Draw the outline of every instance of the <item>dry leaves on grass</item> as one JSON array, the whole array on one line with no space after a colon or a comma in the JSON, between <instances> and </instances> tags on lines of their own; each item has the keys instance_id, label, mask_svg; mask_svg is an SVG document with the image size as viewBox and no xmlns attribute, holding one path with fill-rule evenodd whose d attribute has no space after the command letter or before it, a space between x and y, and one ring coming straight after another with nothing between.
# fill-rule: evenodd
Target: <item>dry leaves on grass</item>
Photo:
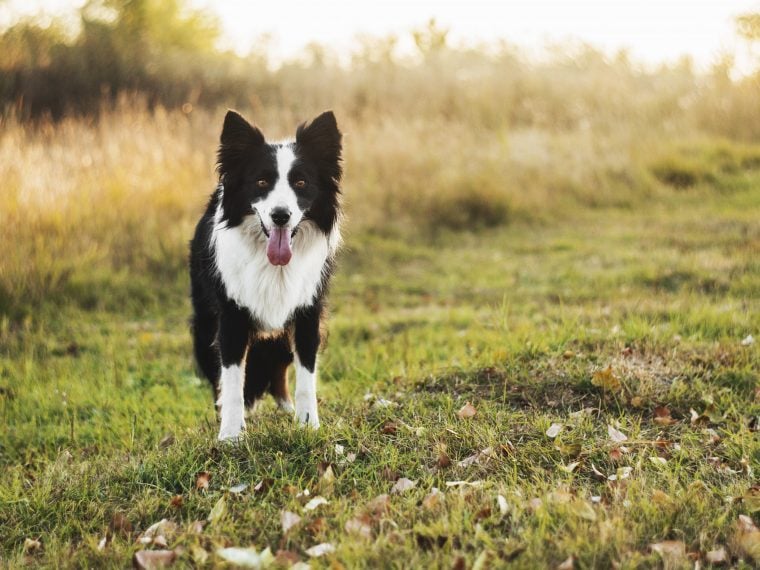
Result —
<instances>
[{"instance_id":1,"label":"dry leaves on grass","mask_svg":"<svg viewBox=\"0 0 760 570\"><path fill-rule=\"evenodd\" d=\"M660 555L666 567L679 567L687 560L686 553L686 547L684 541L668 540L657 543L653 543L649 545L650 550Z\"/></svg>"},{"instance_id":2,"label":"dry leaves on grass","mask_svg":"<svg viewBox=\"0 0 760 570\"><path fill-rule=\"evenodd\" d=\"M612 441L619 443L623 442L628 440L627 436L617 429L611 425L608 425L608 435Z\"/></svg>"},{"instance_id":3,"label":"dry leaves on grass","mask_svg":"<svg viewBox=\"0 0 760 570\"><path fill-rule=\"evenodd\" d=\"M177 530L177 524L167 519L163 519L160 521L153 524L138 537L137 542L144 545L153 545L161 547L166 547Z\"/></svg>"},{"instance_id":4,"label":"dry leaves on grass","mask_svg":"<svg viewBox=\"0 0 760 570\"><path fill-rule=\"evenodd\" d=\"M464 419L468 419L474 417L477 412L476 408L468 401L457 413L457 415L460 420Z\"/></svg>"},{"instance_id":5,"label":"dry leaves on grass","mask_svg":"<svg viewBox=\"0 0 760 570\"><path fill-rule=\"evenodd\" d=\"M173 565L176 560L178 554L173 550L141 550L136 552L133 557L133 564L135 568L149 570L157 568L161 568Z\"/></svg>"},{"instance_id":6,"label":"dry leaves on grass","mask_svg":"<svg viewBox=\"0 0 760 570\"><path fill-rule=\"evenodd\" d=\"M739 515L734 536L734 544L737 550L750 557L756 562L760 562L760 531L755 525L752 519L746 515Z\"/></svg>"},{"instance_id":7,"label":"dry leaves on grass","mask_svg":"<svg viewBox=\"0 0 760 570\"><path fill-rule=\"evenodd\" d=\"M274 557L269 548L265 548L260 554L255 547L229 547L227 548L221 548L216 550L216 554L225 561L239 567L250 568L265 568L271 565L274 561Z\"/></svg>"},{"instance_id":8,"label":"dry leaves on grass","mask_svg":"<svg viewBox=\"0 0 760 570\"><path fill-rule=\"evenodd\" d=\"M301 522L301 517L296 514L292 512L283 510L280 514L281 524L283 533L287 534L289 530Z\"/></svg>"},{"instance_id":9,"label":"dry leaves on grass","mask_svg":"<svg viewBox=\"0 0 760 570\"><path fill-rule=\"evenodd\" d=\"M321 543L312 547L311 547L305 551L308 556L316 558L324 556L335 552L335 548L333 544L329 543Z\"/></svg>"},{"instance_id":10,"label":"dry leaves on grass","mask_svg":"<svg viewBox=\"0 0 760 570\"><path fill-rule=\"evenodd\" d=\"M397 480L393 486L391 490L391 494L401 494L406 492L415 488L417 484L417 482L404 477Z\"/></svg>"},{"instance_id":11,"label":"dry leaves on grass","mask_svg":"<svg viewBox=\"0 0 760 570\"><path fill-rule=\"evenodd\" d=\"M556 438L563 429L564 425L560 423L552 423L545 433L546 433L546 436L552 439Z\"/></svg>"},{"instance_id":12,"label":"dry leaves on grass","mask_svg":"<svg viewBox=\"0 0 760 570\"><path fill-rule=\"evenodd\" d=\"M322 496L316 496L306 503L303 509L306 512L314 510L322 505L328 504L330 502Z\"/></svg>"},{"instance_id":13,"label":"dry leaves on grass","mask_svg":"<svg viewBox=\"0 0 760 570\"><path fill-rule=\"evenodd\" d=\"M707 552L705 556L705 560L710 564L719 565L727 563L728 561L727 553L725 547L721 547Z\"/></svg>"},{"instance_id":14,"label":"dry leaves on grass","mask_svg":"<svg viewBox=\"0 0 760 570\"><path fill-rule=\"evenodd\" d=\"M210 472L204 471L200 472L196 475L195 486L196 490L202 491L206 491L209 487L211 476Z\"/></svg>"},{"instance_id":15,"label":"dry leaves on grass","mask_svg":"<svg viewBox=\"0 0 760 570\"><path fill-rule=\"evenodd\" d=\"M210 512L207 519L210 524L213 525L217 524L224 516L226 513L226 501L224 497L221 497L216 503Z\"/></svg>"},{"instance_id":16,"label":"dry leaves on grass","mask_svg":"<svg viewBox=\"0 0 760 570\"><path fill-rule=\"evenodd\" d=\"M659 406L654 409L654 422L659 425L665 426L672 425L678 422L671 416L671 412L667 406Z\"/></svg>"},{"instance_id":17,"label":"dry leaves on grass","mask_svg":"<svg viewBox=\"0 0 760 570\"><path fill-rule=\"evenodd\" d=\"M603 389L606 392L616 392L621 389L622 385L618 377L614 373L611 365L609 365L605 368L594 372L592 379L592 384Z\"/></svg>"},{"instance_id":18,"label":"dry leaves on grass","mask_svg":"<svg viewBox=\"0 0 760 570\"><path fill-rule=\"evenodd\" d=\"M26 538L24 541L24 553L29 554L35 552L40 549L41 549L42 545L40 541L36 539Z\"/></svg>"},{"instance_id":19,"label":"dry leaves on grass","mask_svg":"<svg viewBox=\"0 0 760 570\"><path fill-rule=\"evenodd\" d=\"M360 515L348 520L345 524L344 528L349 534L353 534L365 538L371 538L372 534L371 525L370 527L371 520L368 515L364 514L365 515Z\"/></svg>"},{"instance_id":20,"label":"dry leaves on grass","mask_svg":"<svg viewBox=\"0 0 760 570\"><path fill-rule=\"evenodd\" d=\"M422 504L423 507L428 510L433 510L437 508L441 503L444 498L443 492L442 494L437 487L433 487L428 495L423 499Z\"/></svg>"},{"instance_id":21,"label":"dry leaves on grass","mask_svg":"<svg viewBox=\"0 0 760 570\"><path fill-rule=\"evenodd\" d=\"M482 464L487 462L490 458L494 456L493 448L488 447L458 462L458 467L468 467L474 464Z\"/></svg>"}]
</instances>

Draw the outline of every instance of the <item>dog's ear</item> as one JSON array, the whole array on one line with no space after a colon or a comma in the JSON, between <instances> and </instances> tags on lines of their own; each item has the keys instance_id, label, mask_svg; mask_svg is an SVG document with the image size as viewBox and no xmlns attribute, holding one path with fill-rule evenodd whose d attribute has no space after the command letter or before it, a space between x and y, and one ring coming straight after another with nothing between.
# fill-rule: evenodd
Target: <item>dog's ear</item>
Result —
<instances>
[{"instance_id":1,"label":"dog's ear","mask_svg":"<svg viewBox=\"0 0 760 570\"><path fill-rule=\"evenodd\" d=\"M338 128L336 119L332 111L325 111L309 123L305 123L299 126L296 133L296 143L299 150L305 155L318 162L319 167L325 171L329 176L337 181L341 175L340 163L342 150L342 135Z\"/></svg>"},{"instance_id":2,"label":"dog's ear","mask_svg":"<svg viewBox=\"0 0 760 570\"><path fill-rule=\"evenodd\" d=\"M229 173L237 168L252 149L264 144L265 140L261 131L247 121L237 112L229 110L225 117L217 157L217 166L220 173L225 174Z\"/></svg>"}]
</instances>

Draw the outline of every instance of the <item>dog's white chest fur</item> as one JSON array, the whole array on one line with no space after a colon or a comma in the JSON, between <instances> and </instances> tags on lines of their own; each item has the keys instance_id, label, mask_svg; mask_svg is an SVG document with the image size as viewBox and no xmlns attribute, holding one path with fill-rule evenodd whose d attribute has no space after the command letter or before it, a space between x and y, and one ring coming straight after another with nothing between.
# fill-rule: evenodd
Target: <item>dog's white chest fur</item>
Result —
<instances>
[{"instance_id":1,"label":"dog's white chest fur","mask_svg":"<svg viewBox=\"0 0 760 570\"><path fill-rule=\"evenodd\" d=\"M334 254L339 238L337 227L328 235L323 234L310 222L303 222L293 239L291 260L286 266L273 266L266 256L266 243L262 240L259 220L253 216L237 227L227 228L216 219L213 231L212 246L214 250L216 265L228 296L239 305L246 308L268 330L281 329L297 308L310 305L318 291L327 260Z\"/></svg>"}]
</instances>

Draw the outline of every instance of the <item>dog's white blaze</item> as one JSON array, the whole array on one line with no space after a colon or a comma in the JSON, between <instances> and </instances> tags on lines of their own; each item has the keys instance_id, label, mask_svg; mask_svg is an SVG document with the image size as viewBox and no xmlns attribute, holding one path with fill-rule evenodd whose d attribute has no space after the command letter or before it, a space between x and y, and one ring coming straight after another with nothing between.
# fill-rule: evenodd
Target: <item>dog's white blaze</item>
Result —
<instances>
[{"instance_id":1,"label":"dog's white blaze","mask_svg":"<svg viewBox=\"0 0 760 570\"><path fill-rule=\"evenodd\" d=\"M233 365L228 367L223 367L219 385L219 396L217 403L220 409L221 423L220 421L219 441L236 439L245 428L244 389L244 374L240 365Z\"/></svg>"},{"instance_id":2,"label":"dog's white blaze","mask_svg":"<svg viewBox=\"0 0 760 570\"><path fill-rule=\"evenodd\" d=\"M306 424L316 429L320 426L317 407L316 391L317 377L316 362L314 372L310 371L301 364L297 354L295 360L296 379L295 396L295 410L298 421L302 424Z\"/></svg>"},{"instance_id":3,"label":"dog's white blaze","mask_svg":"<svg viewBox=\"0 0 760 570\"><path fill-rule=\"evenodd\" d=\"M298 206L297 197L288 180L288 175L296 158L291 143L282 143L276 150L276 158L278 177L274 187L267 195L265 199L252 204L254 208L262 218L268 230L274 226L271 216L272 209L279 207L283 207L290 211L291 216L288 227L295 227L301 220L303 213Z\"/></svg>"},{"instance_id":4,"label":"dog's white blaze","mask_svg":"<svg viewBox=\"0 0 760 570\"><path fill-rule=\"evenodd\" d=\"M212 236L212 245L218 270L226 289L227 295L239 305L248 309L261 323L267 331L282 329L289 318L297 308L310 305L318 291L326 262L335 252L341 240L337 225L329 235L325 235L310 221L302 222L292 242L292 258L286 266L275 266L270 263L266 254L266 238L261 229L259 218L255 215L248 216L238 227L226 228L222 218L221 204L217 209Z\"/></svg>"}]
</instances>

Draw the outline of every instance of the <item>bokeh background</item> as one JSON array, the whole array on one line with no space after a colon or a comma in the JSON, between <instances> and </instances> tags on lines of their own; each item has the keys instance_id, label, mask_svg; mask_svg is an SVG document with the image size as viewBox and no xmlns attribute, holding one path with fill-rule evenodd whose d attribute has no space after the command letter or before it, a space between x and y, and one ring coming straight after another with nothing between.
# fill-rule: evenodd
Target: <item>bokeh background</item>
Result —
<instances>
[{"instance_id":1,"label":"bokeh background","mask_svg":"<svg viewBox=\"0 0 760 570\"><path fill-rule=\"evenodd\" d=\"M643 208L657 196L716 182L723 173L760 164L760 82L758 52L760 17L751 3L608 3L585 3L571 9L561 3L474 4L392 3L363 6L331 2L319 7L291 2L264 12L246 2L193 3L182 0L99 0L31 3L6 0L0 3L0 215L0 311L19 318L44 299L67 298L86 304L108 303L108 285L121 280L132 285L130 297L147 301L154 293L140 279L183 279L187 238L215 179L213 160L224 108L236 107L274 138L289 135L296 124L327 108L334 109L346 134L346 201L350 232L393 234L428 239L443 231L467 231L525 221L546 221L580 208Z\"/></svg>"}]
</instances>

